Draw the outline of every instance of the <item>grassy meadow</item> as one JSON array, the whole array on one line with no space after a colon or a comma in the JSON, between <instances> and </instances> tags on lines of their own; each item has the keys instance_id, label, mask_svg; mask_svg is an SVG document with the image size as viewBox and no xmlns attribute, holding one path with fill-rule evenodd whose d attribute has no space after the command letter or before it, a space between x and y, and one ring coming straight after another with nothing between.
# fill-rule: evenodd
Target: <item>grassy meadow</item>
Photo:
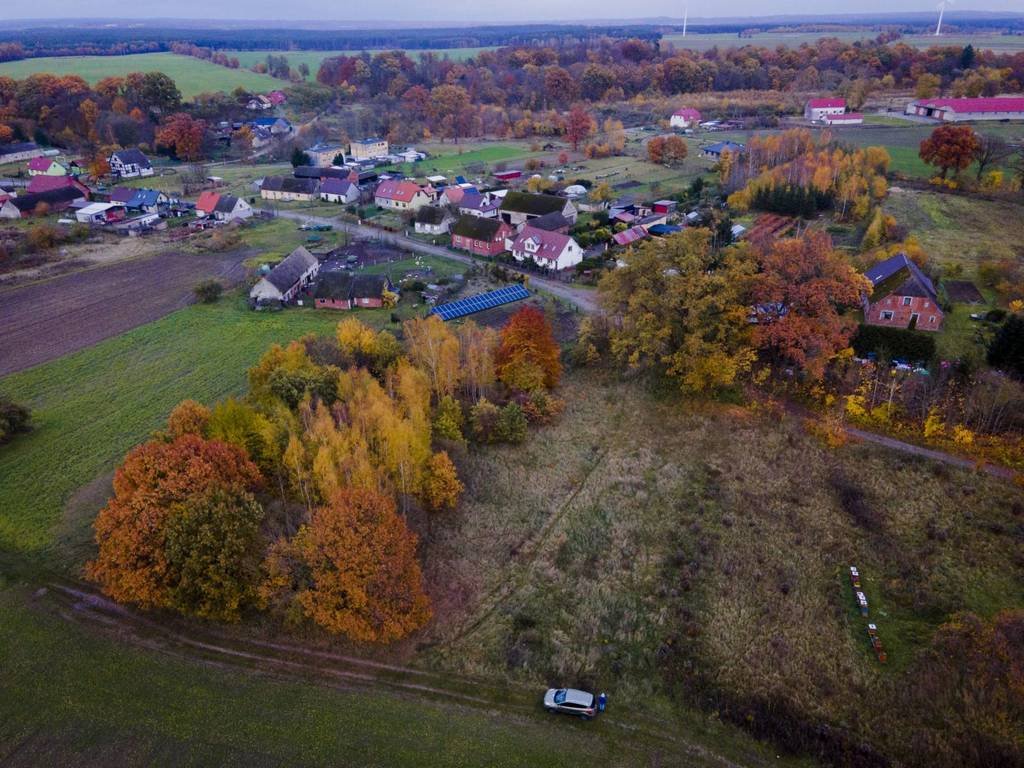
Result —
<instances>
[{"instance_id":1,"label":"grassy meadow","mask_svg":"<svg viewBox=\"0 0 1024 768\"><path fill-rule=\"evenodd\" d=\"M133 72L161 71L172 78L186 99L205 92L230 91L240 86L251 91L267 91L287 85L282 81L244 69L233 70L191 57L168 53L149 53L115 56L40 57L0 63L0 75L20 79L36 73L49 73L57 75L79 75L92 84L108 76L124 76Z\"/></svg>"},{"instance_id":2,"label":"grassy meadow","mask_svg":"<svg viewBox=\"0 0 1024 768\"><path fill-rule=\"evenodd\" d=\"M735 702L774 701L812 721L826 722L895 751L914 718L899 712L891 692L909 684L908 672L940 623L960 609L991 616L998 608L1024 608L1024 562L1013 554L1020 541L1004 532L1024 503L1024 491L1000 481L859 445L828 451L795 423L738 409L654 396L641 387L574 374L563 386L568 408L559 422L520 448L466 455L459 461L468 499L453 520L435 529L426 547L428 573L450 595L432 632L431 658L440 667L478 675L506 674L519 683L567 678L606 689L615 705L654 713L707 697L726 707ZM858 565L890 660L884 667L874 658L846 576L849 565Z\"/></svg>"}]
</instances>

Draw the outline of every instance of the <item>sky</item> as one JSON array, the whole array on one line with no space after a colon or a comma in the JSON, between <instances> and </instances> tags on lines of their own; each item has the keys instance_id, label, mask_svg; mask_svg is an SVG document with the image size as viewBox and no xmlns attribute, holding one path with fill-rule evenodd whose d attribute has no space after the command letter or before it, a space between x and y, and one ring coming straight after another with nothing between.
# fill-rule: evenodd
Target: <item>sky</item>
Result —
<instances>
[{"instance_id":1,"label":"sky","mask_svg":"<svg viewBox=\"0 0 1024 768\"><path fill-rule=\"evenodd\" d=\"M215 4L206 0L142 0L128 5L122 0L15 0L4 0L3 16L8 19L41 18L122 18L259 19L263 20L290 19L366 22L399 19L406 24L419 21L442 22L489 22L564 21L665 16L681 17L685 0L670 2L654 0L636 5L614 0L520 0L509 3L482 3L478 0L389 0L381 3L364 3L351 0L260 0L221 0ZM905 11L934 12L937 0L805 0L732 0L726 3L709 0L689 0L689 18L791 14L866 13ZM1024 11L1024 0L958 0L950 10Z\"/></svg>"}]
</instances>

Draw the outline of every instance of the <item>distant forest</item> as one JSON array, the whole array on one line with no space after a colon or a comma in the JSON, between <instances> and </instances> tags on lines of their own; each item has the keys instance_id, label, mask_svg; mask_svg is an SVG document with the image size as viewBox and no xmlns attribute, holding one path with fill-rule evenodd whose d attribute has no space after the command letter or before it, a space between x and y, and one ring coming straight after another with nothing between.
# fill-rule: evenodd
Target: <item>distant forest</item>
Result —
<instances>
[{"instance_id":1,"label":"distant forest","mask_svg":"<svg viewBox=\"0 0 1024 768\"><path fill-rule=\"evenodd\" d=\"M642 39L655 42L661 35L661 28L629 25L596 27L547 24L536 25L384 30L322 30L258 28L250 29L209 29L156 27L104 28L39 27L30 29L0 30L0 61L50 56L95 55L117 55L169 51L174 42L188 41L200 47L213 49L272 50L336 50L393 49L413 50L496 46L572 44L604 37Z\"/></svg>"}]
</instances>

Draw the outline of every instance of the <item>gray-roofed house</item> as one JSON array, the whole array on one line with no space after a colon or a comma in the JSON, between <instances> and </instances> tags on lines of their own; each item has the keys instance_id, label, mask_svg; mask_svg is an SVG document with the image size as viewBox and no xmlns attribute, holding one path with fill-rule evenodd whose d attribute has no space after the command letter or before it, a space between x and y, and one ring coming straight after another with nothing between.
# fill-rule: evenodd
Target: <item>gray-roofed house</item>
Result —
<instances>
[{"instance_id":1,"label":"gray-roofed house","mask_svg":"<svg viewBox=\"0 0 1024 768\"><path fill-rule=\"evenodd\" d=\"M577 216L577 209L571 201L565 198L554 195L544 194L534 194L516 191L509 191L503 199L500 211L501 219L520 230L529 221L551 213L560 212L571 224L575 224Z\"/></svg>"},{"instance_id":2,"label":"gray-roofed house","mask_svg":"<svg viewBox=\"0 0 1024 768\"><path fill-rule=\"evenodd\" d=\"M244 199L231 195L221 195L213 208L213 215L216 220L221 221L232 221L250 218L253 214L252 207Z\"/></svg>"},{"instance_id":3,"label":"gray-roofed house","mask_svg":"<svg viewBox=\"0 0 1024 768\"><path fill-rule=\"evenodd\" d=\"M319 196L323 200L348 205L356 203L360 200L360 192L358 185L346 178L326 178L320 182Z\"/></svg>"},{"instance_id":4,"label":"gray-roofed house","mask_svg":"<svg viewBox=\"0 0 1024 768\"><path fill-rule=\"evenodd\" d=\"M514 231L510 225L500 219L478 217L462 215L452 229L452 247L467 250L479 256L495 256L506 250L506 239L514 236Z\"/></svg>"},{"instance_id":5,"label":"gray-roofed house","mask_svg":"<svg viewBox=\"0 0 1024 768\"><path fill-rule=\"evenodd\" d=\"M529 225L533 228L568 234L573 225L560 211L556 211L530 220Z\"/></svg>"},{"instance_id":6,"label":"gray-roofed house","mask_svg":"<svg viewBox=\"0 0 1024 768\"><path fill-rule=\"evenodd\" d=\"M454 217L446 208L438 206L424 206L417 211L414 224L415 232L419 234L441 235L449 232L454 221Z\"/></svg>"},{"instance_id":7,"label":"gray-roofed house","mask_svg":"<svg viewBox=\"0 0 1024 768\"><path fill-rule=\"evenodd\" d=\"M116 178L131 178L152 176L154 171L149 159L136 147L114 151L108 159L112 175Z\"/></svg>"},{"instance_id":8,"label":"gray-roofed house","mask_svg":"<svg viewBox=\"0 0 1024 768\"><path fill-rule=\"evenodd\" d=\"M315 304L316 308L339 309L366 308L380 308L386 305L386 293L396 293L388 276L383 274L354 274L343 271L322 272L318 279L315 294Z\"/></svg>"},{"instance_id":9,"label":"gray-roofed house","mask_svg":"<svg viewBox=\"0 0 1024 768\"><path fill-rule=\"evenodd\" d=\"M873 287L870 295L865 293L863 300L864 317L867 324L927 331L939 331L942 325L943 315L933 283L904 252L871 266L865 273Z\"/></svg>"},{"instance_id":10,"label":"gray-roofed house","mask_svg":"<svg viewBox=\"0 0 1024 768\"><path fill-rule=\"evenodd\" d=\"M254 285L250 292L250 302L255 306L288 302L313 281L319 271L320 263L305 247L299 246Z\"/></svg>"},{"instance_id":11,"label":"gray-roofed house","mask_svg":"<svg viewBox=\"0 0 1024 768\"><path fill-rule=\"evenodd\" d=\"M501 199L492 197L475 191L466 191L457 204L458 210L461 215L469 215L490 218L497 217L502 204Z\"/></svg>"},{"instance_id":12,"label":"gray-roofed house","mask_svg":"<svg viewBox=\"0 0 1024 768\"><path fill-rule=\"evenodd\" d=\"M287 177L283 176L266 176L261 187L261 195L263 199L287 201L312 201L318 192L320 182L316 179Z\"/></svg>"}]
</instances>

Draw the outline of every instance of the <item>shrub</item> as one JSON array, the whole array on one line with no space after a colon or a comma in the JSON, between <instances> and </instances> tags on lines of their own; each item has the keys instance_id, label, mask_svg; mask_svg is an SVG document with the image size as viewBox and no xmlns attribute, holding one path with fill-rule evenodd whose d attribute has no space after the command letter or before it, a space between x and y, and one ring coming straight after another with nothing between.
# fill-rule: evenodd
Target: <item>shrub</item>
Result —
<instances>
[{"instance_id":1,"label":"shrub","mask_svg":"<svg viewBox=\"0 0 1024 768\"><path fill-rule=\"evenodd\" d=\"M510 402L501 409L496 425L495 436L498 441L510 443L520 443L526 438L528 425L527 418L522 408L516 402Z\"/></svg>"},{"instance_id":2,"label":"shrub","mask_svg":"<svg viewBox=\"0 0 1024 768\"><path fill-rule=\"evenodd\" d=\"M915 362L927 363L934 359L936 352L936 346L934 337L926 333L886 327L861 324L851 343L856 353L861 357L873 354L891 359L904 359Z\"/></svg>"},{"instance_id":3,"label":"shrub","mask_svg":"<svg viewBox=\"0 0 1024 768\"><path fill-rule=\"evenodd\" d=\"M194 286L194 293L198 301L205 304L211 304L217 302L223 293L223 287L221 283L214 279L208 279L202 281Z\"/></svg>"},{"instance_id":4,"label":"shrub","mask_svg":"<svg viewBox=\"0 0 1024 768\"><path fill-rule=\"evenodd\" d=\"M29 431L30 426L31 413L28 408L12 401L0 393L0 443L5 442L16 434Z\"/></svg>"},{"instance_id":5,"label":"shrub","mask_svg":"<svg viewBox=\"0 0 1024 768\"><path fill-rule=\"evenodd\" d=\"M479 401L473 407L470 414L473 437L478 443L489 443L495 441L495 433L500 415L500 409L485 398Z\"/></svg>"},{"instance_id":6,"label":"shrub","mask_svg":"<svg viewBox=\"0 0 1024 768\"><path fill-rule=\"evenodd\" d=\"M1017 378L1024 380L1024 316L1017 314L1010 316L999 329L992 340L988 349L988 361L990 365L1004 370Z\"/></svg>"}]
</instances>

